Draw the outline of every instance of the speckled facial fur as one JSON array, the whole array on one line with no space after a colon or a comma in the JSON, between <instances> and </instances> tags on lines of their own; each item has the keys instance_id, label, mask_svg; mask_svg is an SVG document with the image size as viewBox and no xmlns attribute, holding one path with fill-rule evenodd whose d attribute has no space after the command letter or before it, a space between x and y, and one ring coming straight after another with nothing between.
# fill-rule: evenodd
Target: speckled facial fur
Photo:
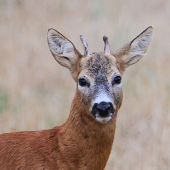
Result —
<instances>
[{"instance_id":1,"label":"speckled facial fur","mask_svg":"<svg viewBox=\"0 0 170 170\"><path fill-rule=\"evenodd\" d=\"M81 66L82 69L79 75L79 78L84 78L89 83L89 87L87 88L79 88L82 98L82 102L86 105L90 106L90 110L91 109L95 99L103 96L103 100L107 97L113 105L116 110L115 106L122 102L122 94L121 85L112 85L111 81L113 80L115 76L120 75L120 73L116 66L116 61L115 57L111 55L107 55L102 52L97 52L99 53L93 53L89 56L86 57L82 59Z\"/></svg>"}]
</instances>

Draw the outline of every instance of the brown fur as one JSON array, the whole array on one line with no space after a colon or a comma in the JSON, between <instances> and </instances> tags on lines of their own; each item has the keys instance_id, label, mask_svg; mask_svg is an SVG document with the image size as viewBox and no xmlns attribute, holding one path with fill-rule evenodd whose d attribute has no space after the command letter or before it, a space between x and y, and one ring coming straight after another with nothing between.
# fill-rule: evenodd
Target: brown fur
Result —
<instances>
[{"instance_id":1,"label":"brown fur","mask_svg":"<svg viewBox=\"0 0 170 170\"><path fill-rule=\"evenodd\" d=\"M31 169L41 170L103 170L109 157L114 139L115 134L117 113L122 103L123 94L121 89L111 84L111 82L113 75L118 74L122 75L126 67L137 62L140 58L135 59L137 55L142 55L140 50L135 51L135 57L132 53L137 46L132 43L137 41L135 39L130 43L126 45L115 53L111 54L105 54L102 52L94 53L89 56L84 57L77 51L72 42L53 29L49 30L48 40L50 49L54 57L60 64L69 69L74 79L78 84L78 80L79 76L83 76L89 79L91 85L88 90L88 93L80 91L77 84L76 93L72 103L72 105L69 117L65 124L62 125L49 130L35 131L18 132L2 134L0 136L0 170L33 170ZM113 105L115 109L115 112L112 117L108 122L103 124L97 121L90 111L89 112L90 104L94 99L95 93L99 93L100 86L110 95L114 102ZM145 34L149 35L153 28L149 27L145 32L138 36L137 40L145 36Z\"/></svg>"},{"instance_id":2,"label":"brown fur","mask_svg":"<svg viewBox=\"0 0 170 170\"><path fill-rule=\"evenodd\" d=\"M107 125L102 125L94 120L92 116L85 113L88 112L84 104L79 104L81 99L77 96L77 92L75 97L73 101L70 115L66 123L63 125L50 130L21 132L17 132L8 134L8 133L0 135L0 166L2 170L11 170L18 169L22 170L33 169L41 170L46 169L51 170L58 169L71 170L80 169L78 170L87 169L102 170L105 166L111 151L112 145L114 138L115 131L116 125L116 115Z\"/></svg>"}]
</instances>

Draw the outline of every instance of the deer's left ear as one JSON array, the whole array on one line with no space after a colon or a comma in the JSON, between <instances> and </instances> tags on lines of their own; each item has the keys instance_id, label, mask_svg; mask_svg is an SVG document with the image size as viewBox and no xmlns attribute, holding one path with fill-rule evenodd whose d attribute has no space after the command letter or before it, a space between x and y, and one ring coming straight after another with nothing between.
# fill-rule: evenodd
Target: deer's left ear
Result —
<instances>
[{"instance_id":1,"label":"deer's left ear","mask_svg":"<svg viewBox=\"0 0 170 170\"><path fill-rule=\"evenodd\" d=\"M122 72L129 66L136 63L137 62L142 58L147 50L147 49L152 38L153 28L150 26L129 43L128 43L121 48L114 54L113 54L116 58L119 66L122 71Z\"/></svg>"},{"instance_id":2,"label":"deer's left ear","mask_svg":"<svg viewBox=\"0 0 170 170\"><path fill-rule=\"evenodd\" d=\"M82 56L81 55L75 47L74 44L60 33L54 29L53 30L52 28L48 30L47 38L49 47L52 54L56 61L61 65L69 69L71 73L74 80L76 80L77 72L77 67L76 67L78 62Z\"/></svg>"}]
</instances>

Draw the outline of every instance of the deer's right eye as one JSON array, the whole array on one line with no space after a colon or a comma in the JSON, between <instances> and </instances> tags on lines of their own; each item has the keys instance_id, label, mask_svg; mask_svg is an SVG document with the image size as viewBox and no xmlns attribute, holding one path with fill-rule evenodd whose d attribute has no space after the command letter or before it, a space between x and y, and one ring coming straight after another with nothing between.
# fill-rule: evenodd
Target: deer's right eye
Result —
<instances>
[{"instance_id":1,"label":"deer's right eye","mask_svg":"<svg viewBox=\"0 0 170 170\"><path fill-rule=\"evenodd\" d=\"M83 87L84 86L88 86L88 85L87 81L83 78L80 78L79 81L79 85Z\"/></svg>"},{"instance_id":2,"label":"deer's right eye","mask_svg":"<svg viewBox=\"0 0 170 170\"><path fill-rule=\"evenodd\" d=\"M116 76L112 82L112 85L116 84L120 84L121 82L121 76Z\"/></svg>"}]
</instances>

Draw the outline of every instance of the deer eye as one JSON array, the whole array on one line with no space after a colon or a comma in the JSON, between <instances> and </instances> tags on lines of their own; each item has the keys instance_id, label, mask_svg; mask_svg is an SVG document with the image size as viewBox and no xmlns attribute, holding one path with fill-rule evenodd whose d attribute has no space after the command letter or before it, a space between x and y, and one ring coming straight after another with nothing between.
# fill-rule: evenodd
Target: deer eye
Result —
<instances>
[{"instance_id":1,"label":"deer eye","mask_svg":"<svg viewBox=\"0 0 170 170\"><path fill-rule=\"evenodd\" d=\"M83 87L83 86L87 86L88 85L87 81L83 78L80 78L79 81L79 85Z\"/></svg>"},{"instance_id":2,"label":"deer eye","mask_svg":"<svg viewBox=\"0 0 170 170\"><path fill-rule=\"evenodd\" d=\"M120 76L116 76L112 82L112 85L116 84L120 84L121 82L121 77Z\"/></svg>"}]
</instances>

